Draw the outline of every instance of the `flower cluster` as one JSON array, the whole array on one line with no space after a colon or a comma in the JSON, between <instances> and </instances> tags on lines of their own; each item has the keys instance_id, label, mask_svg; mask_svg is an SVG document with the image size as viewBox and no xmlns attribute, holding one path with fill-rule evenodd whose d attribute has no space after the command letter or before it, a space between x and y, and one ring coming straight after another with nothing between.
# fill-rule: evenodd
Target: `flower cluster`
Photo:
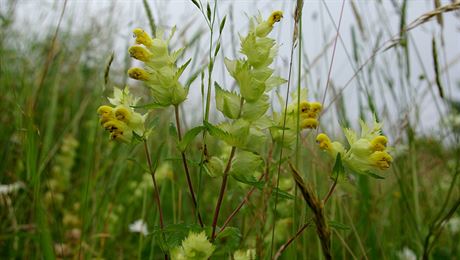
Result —
<instances>
[{"instance_id":1,"label":"flower cluster","mask_svg":"<svg viewBox=\"0 0 460 260\"><path fill-rule=\"evenodd\" d=\"M117 88L114 88L114 97L107 100L116 107L112 107L107 105L100 106L97 111L100 118L100 122L104 129L110 132L110 139L127 143L131 142L134 133L139 136L143 136L145 131L144 124L146 116L135 112L132 106L135 106L138 100L131 95L128 88L121 90Z\"/></svg>"},{"instance_id":2,"label":"flower cluster","mask_svg":"<svg viewBox=\"0 0 460 260\"><path fill-rule=\"evenodd\" d=\"M287 147L291 147L295 142L298 132L304 129L314 129L318 127L318 118L322 110L322 104L316 101L308 102L308 92L306 88L300 90L300 95L296 92L291 93L291 97L290 100L293 100L282 113L273 113L274 120L276 127L271 129L271 134L273 139ZM286 104L285 99L278 95L279 103L283 108ZM284 140L283 137L283 131L284 133ZM300 102L296 101L300 99Z\"/></svg>"},{"instance_id":3,"label":"flower cluster","mask_svg":"<svg viewBox=\"0 0 460 260\"><path fill-rule=\"evenodd\" d=\"M204 231L200 233L196 233L190 232L187 238L183 240L181 246L174 248L171 252L171 258L174 260L205 260L209 258L212 254L214 252L215 246L210 243L207 238Z\"/></svg>"},{"instance_id":4,"label":"flower cluster","mask_svg":"<svg viewBox=\"0 0 460 260\"><path fill-rule=\"evenodd\" d=\"M339 154L344 165L354 172L373 176L374 171L380 172L389 168L393 159L388 152L387 144L388 140L387 137L381 134L381 127L382 125L374 120L374 125L370 127L362 121L360 121L361 127L361 133L359 137L352 129L344 129L345 135L350 146L348 150L339 142L332 142L326 134L322 133L318 135L316 139L321 149L325 150L328 154L334 158Z\"/></svg>"},{"instance_id":5,"label":"flower cluster","mask_svg":"<svg viewBox=\"0 0 460 260\"><path fill-rule=\"evenodd\" d=\"M318 120L319 114L322 110L322 106L320 102L315 102L301 101L299 104L299 108L297 107L297 103L289 105L287 111L288 114L292 114L297 115L297 109L299 110L300 118L300 129L316 129L318 125Z\"/></svg>"},{"instance_id":6,"label":"flower cluster","mask_svg":"<svg viewBox=\"0 0 460 260\"><path fill-rule=\"evenodd\" d=\"M186 98L188 89L184 88L178 80L188 63L177 69L176 62L183 50L182 48L170 54L168 48L169 42L174 33L174 30L167 40L163 39L163 31L158 31L156 37L152 39L146 32L138 28L133 31L136 38L136 45L129 47L129 52L132 57L144 63L144 68L135 67L128 70L129 77L138 80L144 81L152 93L153 97L158 104L164 106L177 105L183 102Z\"/></svg>"},{"instance_id":7,"label":"flower cluster","mask_svg":"<svg viewBox=\"0 0 460 260\"><path fill-rule=\"evenodd\" d=\"M230 74L238 83L242 97L248 102L257 102L264 94L264 93L285 82L276 77L271 77L273 73L273 69L267 67L272 63L274 58L277 53L277 48L274 39L266 36L271 32L274 23L280 21L282 15L282 11L274 11L265 22L260 16L256 19L257 25L252 18L250 24L250 29L246 37L241 37L241 53L245 55L248 59L234 60L225 59L225 64Z\"/></svg>"}]
</instances>

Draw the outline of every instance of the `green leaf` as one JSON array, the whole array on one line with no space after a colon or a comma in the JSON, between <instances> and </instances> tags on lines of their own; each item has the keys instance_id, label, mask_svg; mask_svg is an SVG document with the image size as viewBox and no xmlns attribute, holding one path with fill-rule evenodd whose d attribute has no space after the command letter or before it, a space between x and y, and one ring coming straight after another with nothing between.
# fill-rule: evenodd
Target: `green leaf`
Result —
<instances>
[{"instance_id":1,"label":"green leaf","mask_svg":"<svg viewBox=\"0 0 460 260\"><path fill-rule=\"evenodd\" d=\"M197 1L198 0L191 0L192 3L199 9L201 9Z\"/></svg>"},{"instance_id":2,"label":"green leaf","mask_svg":"<svg viewBox=\"0 0 460 260\"><path fill-rule=\"evenodd\" d=\"M253 102L247 102L244 104L242 114L242 118L243 118L251 122L256 120L263 116L265 114L269 107L269 97L266 95L262 95L257 101Z\"/></svg>"},{"instance_id":3,"label":"green leaf","mask_svg":"<svg viewBox=\"0 0 460 260\"><path fill-rule=\"evenodd\" d=\"M234 119L238 118L238 117L240 113L240 108L241 98L238 94L230 92L227 91L222 89L217 82L215 82L215 86L216 92L215 96L216 100L216 106L218 110L222 112L225 116L229 118Z\"/></svg>"},{"instance_id":4,"label":"green leaf","mask_svg":"<svg viewBox=\"0 0 460 260\"><path fill-rule=\"evenodd\" d=\"M219 42L216 47L215 49L214 56L215 57L216 57L220 49L221 45L221 43Z\"/></svg>"},{"instance_id":5,"label":"green leaf","mask_svg":"<svg viewBox=\"0 0 460 260\"><path fill-rule=\"evenodd\" d=\"M286 83L288 81L283 78L278 76L273 76L268 79L267 79L265 83L266 85L266 89L265 91L267 92L281 85Z\"/></svg>"},{"instance_id":6,"label":"green leaf","mask_svg":"<svg viewBox=\"0 0 460 260\"><path fill-rule=\"evenodd\" d=\"M238 61L236 60L231 60L227 58L225 58L224 61L224 63L228 71L232 76L233 77L235 77L235 74L237 66Z\"/></svg>"},{"instance_id":7,"label":"green leaf","mask_svg":"<svg viewBox=\"0 0 460 260\"><path fill-rule=\"evenodd\" d=\"M285 191L279 189L275 187L273 190L272 195L272 196L276 196L276 194L278 194L278 198L287 199L295 199L295 196Z\"/></svg>"},{"instance_id":8,"label":"green leaf","mask_svg":"<svg viewBox=\"0 0 460 260\"><path fill-rule=\"evenodd\" d=\"M219 28L219 34L221 34L224 28L226 20L226 16L225 15L221 22Z\"/></svg>"},{"instance_id":9,"label":"green leaf","mask_svg":"<svg viewBox=\"0 0 460 260\"><path fill-rule=\"evenodd\" d=\"M143 109L154 109L165 108L169 106L170 105L165 105L158 103L154 102L152 103L146 104L134 106L130 106L133 108L140 109L138 108Z\"/></svg>"},{"instance_id":10,"label":"green leaf","mask_svg":"<svg viewBox=\"0 0 460 260\"><path fill-rule=\"evenodd\" d=\"M231 175L236 179L240 181L245 183L247 182L252 183L257 182L255 175L256 172L261 172L263 164L263 159L258 155L254 153L242 150L238 152L232 162L231 169L229 173Z\"/></svg>"},{"instance_id":11,"label":"green leaf","mask_svg":"<svg viewBox=\"0 0 460 260\"><path fill-rule=\"evenodd\" d=\"M334 221L329 221L328 223L330 227L331 227L337 230L349 230L352 229L348 226L344 224Z\"/></svg>"},{"instance_id":12,"label":"green leaf","mask_svg":"<svg viewBox=\"0 0 460 260\"><path fill-rule=\"evenodd\" d=\"M185 151L185 150L189 144L199 133L205 129L205 127L203 126L199 126L195 127L186 132L181 142L179 142L178 147L180 151Z\"/></svg>"},{"instance_id":13,"label":"green leaf","mask_svg":"<svg viewBox=\"0 0 460 260\"><path fill-rule=\"evenodd\" d=\"M333 169L331 178L332 177L335 181L345 178L345 169L342 163L341 156L340 152L339 154L338 152L336 159Z\"/></svg>"},{"instance_id":14,"label":"green leaf","mask_svg":"<svg viewBox=\"0 0 460 260\"><path fill-rule=\"evenodd\" d=\"M207 4L207 16L209 21L211 21L211 10L209 2Z\"/></svg>"},{"instance_id":15,"label":"green leaf","mask_svg":"<svg viewBox=\"0 0 460 260\"><path fill-rule=\"evenodd\" d=\"M254 175L243 175L239 176L235 175L231 175L233 179L234 179L239 182L252 186L256 187L257 189L262 190L264 186L264 182L262 181L258 181Z\"/></svg>"},{"instance_id":16,"label":"green leaf","mask_svg":"<svg viewBox=\"0 0 460 260\"><path fill-rule=\"evenodd\" d=\"M225 142L230 145L237 142L237 137L236 137L228 132L223 130L220 128L209 123L205 121L204 124L205 125L207 130L210 134L211 135Z\"/></svg>"},{"instance_id":17,"label":"green leaf","mask_svg":"<svg viewBox=\"0 0 460 260\"><path fill-rule=\"evenodd\" d=\"M191 58L179 68L175 75L175 78L176 80L179 79L179 78L182 74L186 68L190 63L191 62Z\"/></svg>"},{"instance_id":18,"label":"green leaf","mask_svg":"<svg viewBox=\"0 0 460 260\"><path fill-rule=\"evenodd\" d=\"M214 245L216 245L216 249L212 256L215 257L219 256L223 257L236 251L239 247L242 239L242 235L239 229L234 227L227 227L225 230L218 234L215 241L214 240Z\"/></svg>"},{"instance_id":19,"label":"green leaf","mask_svg":"<svg viewBox=\"0 0 460 260\"><path fill-rule=\"evenodd\" d=\"M366 171L368 172L365 172L365 174L376 179L385 179L385 177L378 174L374 173L370 171Z\"/></svg>"},{"instance_id":20,"label":"green leaf","mask_svg":"<svg viewBox=\"0 0 460 260\"><path fill-rule=\"evenodd\" d=\"M193 232L198 233L203 230L199 225L195 224L185 224L170 224L164 227L163 231L159 228L155 229L152 234L159 243L160 248L165 252L169 251L173 248L181 245L182 241L188 236L189 232Z\"/></svg>"},{"instance_id":21,"label":"green leaf","mask_svg":"<svg viewBox=\"0 0 460 260\"><path fill-rule=\"evenodd\" d=\"M266 133L254 127L251 127L249 131L249 135L247 139L247 141L245 145L245 150L256 152L263 150L267 141L268 137Z\"/></svg>"}]
</instances>

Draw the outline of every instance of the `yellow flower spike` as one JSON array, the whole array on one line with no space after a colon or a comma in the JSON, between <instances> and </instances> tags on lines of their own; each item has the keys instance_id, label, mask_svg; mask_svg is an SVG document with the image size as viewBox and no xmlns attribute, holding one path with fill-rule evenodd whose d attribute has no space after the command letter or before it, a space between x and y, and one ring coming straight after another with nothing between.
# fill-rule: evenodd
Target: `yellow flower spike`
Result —
<instances>
[{"instance_id":1,"label":"yellow flower spike","mask_svg":"<svg viewBox=\"0 0 460 260\"><path fill-rule=\"evenodd\" d=\"M302 120L301 125L301 129L304 129L308 128L312 129L316 129L318 125L318 121L314 118L306 118Z\"/></svg>"},{"instance_id":2,"label":"yellow flower spike","mask_svg":"<svg viewBox=\"0 0 460 260\"><path fill-rule=\"evenodd\" d=\"M326 134L322 133L317 136L316 141L318 143L320 148L324 150L330 150L331 148L331 141L329 137Z\"/></svg>"},{"instance_id":3,"label":"yellow flower spike","mask_svg":"<svg viewBox=\"0 0 460 260\"><path fill-rule=\"evenodd\" d=\"M275 25L273 24L280 21L283 17L283 12L279 10L277 11L271 12L273 13L269 16L268 20L268 24L271 26Z\"/></svg>"},{"instance_id":4,"label":"yellow flower spike","mask_svg":"<svg viewBox=\"0 0 460 260\"><path fill-rule=\"evenodd\" d=\"M107 122L102 126L111 133L110 138L113 140L124 142L130 142L132 137L132 131L124 122L117 120L112 120Z\"/></svg>"},{"instance_id":5,"label":"yellow flower spike","mask_svg":"<svg viewBox=\"0 0 460 260\"><path fill-rule=\"evenodd\" d=\"M322 111L322 104L319 102L311 102L310 105L310 109L312 112L317 114L318 113Z\"/></svg>"},{"instance_id":6,"label":"yellow flower spike","mask_svg":"<svg viewBox=\"0 0 460 260\"><path fill-rule=\"evenodd\" d=\"M310 103L306 101L301 101L299 105L300 113L305 113L309 111L310 109Z\"/></svg>"},{"instance_id":7,"label":"yellow flower spike","mask_svg":"<svg viewBox=\"0 0 460 260\"><path fill-rule=\"evenodd\" d=\"M141 68L130 68L128 71L128 73L129 77L134 79L144 81L148 81L150 78L151 77L149 73L143 69Z\"/></svg>"},{"instance_id":8,"label":"yellow flower spike","mask_svg":"<svg viewBox=\"0 0 460 260\"><path fill-rule=\"evenodd\" d=\"M132 111L126 107L124 106L118 106L114 111L115 117L119 120L123 122L128 124L131 120L132 115Z\"/></svg>"},{"instance_id":9,"label":"yellow flower spike","mask_svg":"<svg viewBox=\"0 0 460 260\"><path fill-rule=\"evenodd\" d=\"M113 112L113 108L109 106L103 105L98 108L97 112L100 116L100 122L102 125L111 120L115 118Z\"/></svg>"},{"instance_id":10,"label":"yellow flower spike","mask_svg":"<svg viewBox=\"0 0 460 260\"><path fill-rule=\"evenodd\" d=\"M381 135L374 138L371 142L371 147L373 151L383 151L387 148L386 147L388 140L385 136Z\"/></svg>"},{"instance_id":11,"label":"yellow flower spike","mask_svg":"<svg viewBox=\"0 0 460 260\"><path fill-rule=\"evenodd\" d=\"M133 46L131 46L128 51L131 56L132 57L136 59L144 62L148 62L152 57L152 53L144 47L137 45Z\"/></svg>"},{"instance_id":12,"label":"yellow flower spike","mask_svg":"<svg viewBox=\"0 0 460 260\"><path fill-rule=\"evenodd\" d=\"M143 30L139 28L137 28L133 30L133 32L136 38L136 44L141 44L147 47L151 47L152 45L152 38Z\"/></svg>"},{"instance_id":13,"label":"yellow flower spike","mask_svg":"<svg viewBox=\"0 0 460 260\"><path fill-rule=\"evenodd\" d=\"M387 152L383 151L375 151L370 157L371 162L372 160L373 165L381 170L385 170L389 168L391 163L393 160L393 158Z\"/></svg>"}]
</instances>

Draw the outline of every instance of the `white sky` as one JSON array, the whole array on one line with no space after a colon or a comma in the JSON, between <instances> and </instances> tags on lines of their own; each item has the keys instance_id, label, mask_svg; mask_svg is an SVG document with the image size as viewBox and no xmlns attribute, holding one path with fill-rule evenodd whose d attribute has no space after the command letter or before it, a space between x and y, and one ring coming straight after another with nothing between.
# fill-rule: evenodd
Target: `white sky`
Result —
<instances>
[{"instance_id":1,"label":"white sky","mask_svg":"<svg viewBox=\"0 0 460 260\"><path fill-rule=\"evenodd\" d=\"M403 106L410 109L416 105L420 110L421 120L418 129L425 133L437 133L440 118L434 102L441 103L439 98L433 98L426 83L420 84L419 76L425 67L431 81L434 76L431 41L434 35L440 47L440 28L436 21L432 21L411 31L410 41L411 82L414 99L404 98L405 91L398 82L399 72L396 53L392 50L377 55L376 62L378 69L387 69L394 81ZM92 26L114 26L118 29L111 35L117 55L114 66L122 66L127 42L133 42L131 30L136 27L149 28L142 0L122 1L90 0L69 0L65 15L67 21L72 21L71 28L76 31ZM285 15L281 23L277 24L271 36L277 39L279 46L279 57L275 63L276 73L287 78L293 21L292 16L296 1L277 1L219 0L218 5L218 19L233 12L234 32L232 32L229 17L222 38L222 52L225 57L235 58L231 45L238 47L238 33L243 34L247 32L248 16L256 15L259 10L265 18L273 10L283 10ZM341 4L340 0L322 2L318 0L307 0L304 5L303 24L303 49L310 61L319 55L326 44L335 38L335 30L326 10L326 4L336 23L338 23ZM356 0L356 5L361 15L368 41L359 40L361 63L371 55L380 32L382 43L399 32L400 17L390 0L382 0L383 5L373 0ZM176 24L178 32L186 31L184 37L189 38L198 30L207 29L204 19L198 10L190 1L178 0L149 1L156 23L161 27L170 28ZM460 79L460 19L458 14L449 13L444 15L445 57L440 48L438 52L442 69L445 63L454 63L442 79L445 87L445 96L460 99L459 83ZM64 1L29 0L18 2L17 27L39 34L48 26L55 27L57 23ZM345 50L353 55L351 32L352 24L358 36L357 23L349 1L346 0L340 33L345 46L339 41L337 45L336 55L331 75L332 81L337 88L341 88L353 76L353 69L345 54ZM309 88L309 99L322 100L332 48L326 53L311 70L307 79L302 80L302 85ZM390 118L391 123L385 126L394 135L401 135L396 130L398 120L405 116L398 114L390 95L386 93L377 100L378 111L382 111L385 102L389 102L387 114ZM344 93L350 121L357 125L357 93L358 85L355 79ZM407 23L434 8L432 0L408 0ZM229 89L233 81L223 69L222 54L217 61L213 77L218 82ZM199 79L194 84L185 108L190 109L196 106L200 96ZM207 31L197 55L198 63L205 62L208 54L208 32ZM184 56L188 59L196 53L196 48L188 48ZM175 34L174 47L181 46L180 32ZM374 77L374 86L368 88L377 93L382 93ZM421 64L413 45L416 45L420 54ZM295 65L292 78L297 79L297 70ZM101 50L101 54L108 55L112 50ZM332 97L332 92L327 92L327 101ZM291 87L295 88L297 80L293 80ZM367 75L367 65L361 75ZM432 86L434 92L438 97L436 87ZM0 0L1 7L6 0ZM328 119L332 121L336 121L333 117ZM443 4L451 3L445 0ZM399 4L403 1L394 1Z\"/></svg>"}]
</instances>

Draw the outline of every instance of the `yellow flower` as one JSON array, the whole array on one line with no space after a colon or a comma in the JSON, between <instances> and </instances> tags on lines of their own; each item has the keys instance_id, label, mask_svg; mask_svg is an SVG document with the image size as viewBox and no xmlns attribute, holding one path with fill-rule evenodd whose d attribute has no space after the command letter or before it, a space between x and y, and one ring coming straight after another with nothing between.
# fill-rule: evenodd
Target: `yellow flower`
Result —
<instances>
[{"instance_id":1,"label":"yellow flower","mask_svg":"<svg viewBox=\"0 0 460 260\"><path fill-rule=\"evenodd\" d=\"M275 25L273 24L280 21L283 17L283 12L279 10L277 11L271 12L273 13L269 16L268 20L268 24L271 26Z\"/></svg>"},{"instance_id":2,"label":"yellow flower","mask_svg":"<svg viewBox=\"0 0 460 260\"><path fill-rule=\"evenodd\" d=\"M261 21L262 19L259 20L259 23L256 28L256 36L259 37L264 37L268 35L272 30L275 23L280 21L283 17L283 12L281 11L274 11L268 18L266 21Z\"/></svg>"},{"instance_id":3,"label":"yellow flower","mask_svg":"<svg viewBox=\"0 0 460 260\"><path fill-rule=\"evenodd\" d=\"M149 62L152 57L153 56L151 52L144 47L137 45L133 46L131 46L128 51L131 56L132 57L136 59L145 62Z\"/></svg>"},{"instance_id":4,"label":"yellow flower","mask_svg":"<svg viewBox=\"0 0 460 260\"><path fill-rule=\"evenodd\" d=\"M387 151L387 145L388 141L387 137L381 134L381 124L374 121L374 124L372 128L363 122L361 122L361 133L359 137L355 132L350 129L344 129L350 148L347 150L342 147L344 146L337 142L332 143L328 136L322 133L317 136L317 141L320 148L326 151L335 159L337 152L341 154L343 164L348 168L357 173L364 174L369 174L375 171L383 171L389 168L393 159Z\"/></svg>"},{"instance_id":5,"label":"yellow flower","mask_svg":"<svg viewBox=\"0 0 460 260\"><path fill-rule=\"evenodd\" d=\"M115 108L105 105L99 107L97 111L99 115L101 124L105 130L110 131L110 139L122 142L131 142L134 132L141 137L145 131L144 123L146 118L133 110L130 106L134 106L137 102L137 99L130 94L128 88L121 90L117 88L114 88L114 98L108 98L111 103L116 106Z\"/></svg>"},{"instance_id":6,"label":"yellow flower","mask_svg":"<svg viewBox=\"0 0 460 260\"><path fill-rule=\"evenodd\" d=\"M301 129L305 129L307 128L312 129L316 129L318 125L318 123L317 119L313 118L306 118L302 120L301 125Z\"/></svg>"},{"instance_id":7,"label":"yellow flower","mask_svg":"<svg viewBox=\"0 0 460 260\"><path fill-rule=\"evenodd\" d=\"M142 68L138 68L134 67L136 68L130 68L128 71L128 73L129 77L134 79L144 81L148 81L151 77L149 73L143 69Z\"/></svg>"},{"instance_id":8,"label":"yellow flower","mask_svg":"<svg viewBox=\"0 0 460 260\"><path fill-rule=\"evenodd\" d=\"M107 122L103 125L104 128L110 132L110 139L113 140L129 143L131 141L133 134L132 130L127 126L124 122L116 120L112 120Z\"/></svg>"},{"instance_id":9,"label":"yellow flower","mask_svg":"<svg viewBox=\"0 0 460 260\"><path fill-rule=\"evenodd\" d=\"M143 30L139 28L137 28L133 30L134 35L136 38L136 44L141 44L147 47L151 47L152 45L152 38Z\"/></svg>"}]
</instances>

